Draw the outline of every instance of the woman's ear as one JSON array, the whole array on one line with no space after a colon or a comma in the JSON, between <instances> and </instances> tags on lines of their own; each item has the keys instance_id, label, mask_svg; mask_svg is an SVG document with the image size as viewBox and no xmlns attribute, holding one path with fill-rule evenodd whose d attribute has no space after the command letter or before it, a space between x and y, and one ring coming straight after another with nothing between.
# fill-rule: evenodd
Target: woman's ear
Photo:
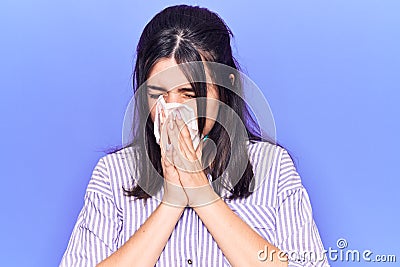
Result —
<instances>
[{"instance_id":1,"label":"woman's ear","mask_svg":"<svg viewBox=\"0 0 400 267\"><path fill-rule=\"evenodd\" d=\"M229 78L231 81L232 86L233 86L235 81L235 77L234 74L231 73L229 76Z\"/></svg>"}]
</instances>

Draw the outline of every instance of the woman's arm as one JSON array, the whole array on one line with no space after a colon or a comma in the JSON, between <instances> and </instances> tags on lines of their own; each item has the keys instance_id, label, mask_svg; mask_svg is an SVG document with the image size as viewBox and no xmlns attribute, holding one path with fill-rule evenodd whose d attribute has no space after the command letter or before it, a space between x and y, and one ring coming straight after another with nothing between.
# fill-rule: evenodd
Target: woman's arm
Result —
<instances>
[{"instance_id":1,"label":"woman's arm","mask_svg":"<svg viewBox=\"0 0 400 267\"><path fill-rule=\"evenodd\" d=\"M97 263L100 266L154 266L183 211L185 205L179 207L163 204L168 201L163 198L163 201L149 217L145 222L125 244L118 249L117 243L122 227L122 218L119 214L115 203L107 166L103 157L98 162L93 171L85 196L85 203L79 215L66 250L61 260L60 267L83 266L95 266ZM170 203L173 201L184 201L187 199L171 198ZM164 194L164 198L168 198L168 194Z\"/></svg>"},{"instance_id":2,"label":"woman's arm","mask_svg":"<svg viewBox=\"0 0 400 267\"><path fill-rule=\"evenodd\" d=\"M220 199L210 204L192 208L196 211L196 212L232 266L288 266L287 259L283 253L279 254L280 250L264 239L230 209L228 205L221 199ZM273 255L269 257L264 261L258 259L265 256L264 254L260 255L260 250L264 250L268 255L266 256Z\"/></svg>"},{"instance_id":3,"label":"woman's arm","mask_svg":"<svg viewBox=\"0 0 400 267\"><path fill-rule=\"evenodd\" d=\"M91 178L87 187L84 199L84 205L79 214L71 235L67 248L60 262L60 267L83 266L94 266L103 259L117 250L117 244L120 232L122 228L122 218L119 213L115 203L107 166L105 158L101 158L96 165L92 173Z\"/></svg>"},{"instance_id":4,"label":"woman's arm","mask_svg":"<svg viewBox=\"0 0 400 267\"><path fill-rule=\"evenodd\" d=\"M164 144L168 144L167 136L165 127L161 127L161 160L163 172L165 178L164 183L164 193L162 202L139 229L134 233L126 243L108 258L102 262L97 266L154 266L163 250L177 222L180 218L187 204L188 200L179 181L179 176L177 171L172 163L172 151L170 146L164 147ZM160 124L164 126L164 119L165 113L163 119Z\"/></svg>"},{"instance_id":5,"label":"woman's arm","mask_svg":"<svg viewBox=\"0 0 400 267\"><path fill-rule=\"evenodd\" d=\"M188 205L194 209L232 266L288 266L287 260L277 247L272 245L257 233L230 209L222 199L215 193L202 169L200 162L203 144L201 142L195 151L187 127L180 117L176 119L167 118L167 122L173 127L167 129L167 133L172 143L172 157L174 164L178 165L177 172L181 183L188 198ZM275 251L272 257L269 257L264 261L259 260L259 251L267 248L268 253Z\"/></svg>"},{"instance_id":6,"label":"woman's arm","mask_svg":"<svg viewBox=\"0 0 400 267\"><path fill-rule=\"evenodd\" d=\"M276 231L276 245L284 251L288 252L291 258L283 259L282 254L279 254L280 249L270 244L260 236L234 213L226 203L221 199L211 204L193 208L205 225L227 258L233 266L289 266L312 266L329 267L324 248L313 218L311 204L307 192L301 184L301 180L287 151L282 150L279 162L278 194L277 198ZM261 250L269 253L260 255ZM270 254L274 251L272 263ZM259 256L266 261L258 261Z\"/></svg>"},{"instance_id":7,"label":"woman's arm","mask_svg":"<svg viewBox=\"0 0 400 267\"><path fill-rule=\"evenodd\" d=\"M139 229L132 235L128 241L113 254L98 265L99 267L108 266L154 266L156 263L168 240L176 224L183 212L184 208L180 207L176 207L165 204L162 202Z\"/></svg>"},{"instance_id":8,"label":"woman's arm","mask_svg":"<svg viewBox=\"0 0 400 267\"><path fill-rule=\"evenodd\" d=\"M330 266L326 256L326 251L323 245L316 225L313 218L313 213L311 203L307 191L303 186L299 175L290 156L286 150L282 149L280 158L279 177L277 188L277 204L275 221L276 223L276 245L290 254L289 263L298 266L303 266L328 267Z\"/></svg>"}]
</instances>

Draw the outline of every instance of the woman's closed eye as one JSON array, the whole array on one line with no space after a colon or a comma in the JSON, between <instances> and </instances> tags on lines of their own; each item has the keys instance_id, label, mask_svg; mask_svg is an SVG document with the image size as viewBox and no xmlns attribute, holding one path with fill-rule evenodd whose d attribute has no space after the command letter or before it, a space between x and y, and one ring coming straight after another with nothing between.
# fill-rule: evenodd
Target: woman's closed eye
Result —
<instances>
[{"instance_id":1,"label":"woman's closed eye","mask_svg":"<svg viewBox=\"0 0 400 267\"><path fill-rule=\"evenodd\" d=\"M158 99L160 95L163 95L161 94L153 94L149 93L147 94L151 97L149 98Z\"/></svg>"},{"instance_id":2,"label":"woman's closed eye","mask_svg":"<svg viewBox=\"0 0 400 267\"><path fill-rule=\"evenodd\" d=\"M147 94L151 97L149 98L158 99L160 95L163 95L161 94L155 94L149 93ZM183 96L187 98L195 98L196 96L192 94L184 94Z\"/></svg>"},{"instance_id":3,"label":"woman's closed eye","mask_svg":"<svg viewBox=\"0 0 400 267\"><path fill-rule=\"evenodd\" d=\"M197 96L190 94L184 94L185 97L191 98L195 98Z\"/></svg>"}]
</instances>

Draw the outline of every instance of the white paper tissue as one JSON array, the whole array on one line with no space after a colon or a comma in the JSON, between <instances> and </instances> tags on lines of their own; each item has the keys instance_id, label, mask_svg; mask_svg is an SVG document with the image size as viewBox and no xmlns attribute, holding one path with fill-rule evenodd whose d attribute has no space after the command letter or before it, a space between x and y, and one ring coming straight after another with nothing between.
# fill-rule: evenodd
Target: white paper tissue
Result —
<instances>
[{"instance_id":1,"label":"white paper tissue","mask_svg":"<svg viewBox=\"0 0 400 267\"><path fill-rule=\"evenodd\" d=\"M161 96L157 99L156 110L154 125L154 134L158 145L160 142L160 137L161 133L160 130L161 126L160 125L162 113L161 112L163 108L166 118L168 118L169 114L175 110L181 114L181 117L187 126L190 133L193 144L194 149L196 150L199 144L200 140L198 133L198 129L197 118L195 117L195 113L193 109L189 106L185 104L177 103L166 103L163 95L159 95Z\"/></svg>"}]
</instances>

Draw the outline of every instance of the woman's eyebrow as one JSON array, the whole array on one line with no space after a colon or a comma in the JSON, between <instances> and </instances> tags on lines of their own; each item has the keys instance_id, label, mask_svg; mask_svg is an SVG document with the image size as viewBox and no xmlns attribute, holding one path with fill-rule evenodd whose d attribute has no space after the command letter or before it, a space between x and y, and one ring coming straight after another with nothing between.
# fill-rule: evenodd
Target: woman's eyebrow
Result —
<instances>
[{"instance_id":1,"label":"woman's eyebrow","mask_svg":"<svg viewBox=\"0 0 400 267\"><path fill-rule=\"evenodd\" d=\"M152 90L157 90L166 92L168 90L166 89L165 88L153 85L147 85L147 88L154 89ZM186 87L177 89L179 92L193 92L193 89L190 87Z\"/></svg>"},{"instance_id":2,"label":"woman's eyebrow","mask_svg":"<svg viewBox=\"0 0 400 267\"><path fill-rule=\"evenodd\" d=\"M151 85L147 85L147 89L148 88L161 91L167 91L165 88L157 86Z\"/></svg>"},{"instance_id":3,"label":"woman's eyebrow","mask_svg":"<svg viewBox=\"0 0 400 267\"><path fill-rule=\"evenodd\" d=\"M179 88L178 91L181 92L194 92L194 90L190 87L186 88Z\"/></svg>"}]
</instances>

